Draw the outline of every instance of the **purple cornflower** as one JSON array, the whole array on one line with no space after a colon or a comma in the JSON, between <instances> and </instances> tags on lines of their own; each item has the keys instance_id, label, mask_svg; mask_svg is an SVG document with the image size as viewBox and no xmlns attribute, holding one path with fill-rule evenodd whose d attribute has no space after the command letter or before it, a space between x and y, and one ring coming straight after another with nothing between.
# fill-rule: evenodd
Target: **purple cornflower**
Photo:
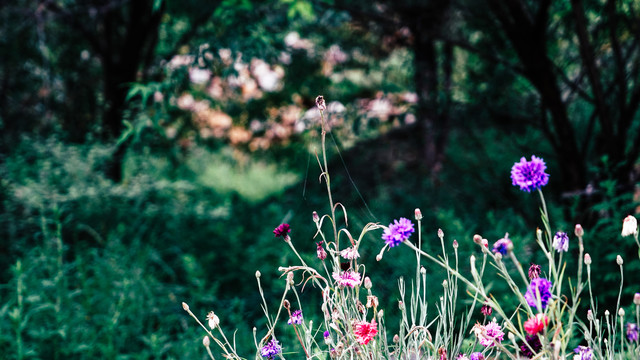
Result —
<instances>
[{"instance_id":1,"label":"purple cornflower","mask_svg":"<svg viewBox=\"0 0 640 360\"><path fill-rule=\"evenodd\" d=\"M515 186L519 186L522 191L530 192L548 184L549 175L545 173L546 167L544 160L533 155L532 154L531 161L527 161L525 157L522 157L520 161L514 164L511 170L511 174L512 184Z\"/></svg>"},{"instance_id":2,"label":"purple cornflower","mask_svg":"<svg viewBox=\"0 0 640 360\"><path fill-rule=\"evenodd\" d=\"M265 357L269 359L273 359L277 354L281 353L282 349L277 340L273 339L270 341L265 345L261 348L261 356Z\"/></svg>"},{"instance_id":3,"label":"purple cornflower","mask_svg":"<svg viewBox=\"0 0 640 360\"><path fill-rule=\"evenodd\" d=\"M574 360L592 360L593 356L593 350L590 348L586 346L579 346L573 350L578 355L574 356Z\"/></svg>"},{"instance_id":4,"label":"purple cornflower","mask_svg":"<svg viewBox=\"0 0 640 360\"><path fill-rule=\"evenodd\" d=\"M413 223L409 220L403 217L398 220L394 220L394 223L389 224L389 225L384 231L382 238L389 247L394 247L400 244L409 238L411 234L415 231Z\"/></svg>"},{"instance_id":5,"label":"purple cornflower","mask_svg":"<svg viewBox=\"0 0 640 360\"><path fill-rule=\"evenodd\" d=\"M505 256L513 249L513 245L512 241L508 238L508 233L506 233L504 237L498 240L494 243L492 251L495 253L499 253Z\"/></svg>"},{"instance_id":6,"label":"purple cornflower","mask_svg":"<svg viewBox=\"0 0 640 360\"><path fill-rule=\"evenodd\" d=\"M289 325L297 325L302 324L303 320L302 314L301 310L297 310L292 313L288 322Z\"/></svg>"},{"instance_id":7,"label":"purple cornflower","mask_svg":"<svg viewBox=\"0 0 640 360\"><path fill-rule=\"evenodd\" d=\"M567 252L568 250L569 242L569 238L566 232L557 232L554 236L552 246L555 248L557 252Z\"/></svg>"},{"instance_id":8,"label":"purple cornflower","mask_svg":"<svg viewBox=\"0 0 640 360\"><path fill-rule=\"evenodd\" d=\"M528 275L530 280L532 280L536 278L539 278L541 271L541 266L533 263L530 263L530 267L528 271Z\"/></svg>"},{"instance_id":9,"label":"purple cornflower","mask_svg":"<svg viewBox=\"0 0 640 360\"><path fill-rule=\"evenodd\" d=\"M327 329L323 334L323 336L325 339L329 337L330 335L330 333Z\"/></svg>"},{"instance_id":10,"label":"purple cornflower","mask_svg":"<svg viewBox=\"0 0 640 360\"><path fill-rule=\"evenodd\" d=\"M470 354L469 360L485 360L485 359L484 355L480 352L475 352Z\"/></svg>"},{"instance_id":11,"label":"purple cornflower","mask_svg":"<svg viewBox=\"0 0 640 360\"><path fill-rule=\"evenodd\" d=\"M540 340L537 335L529 335L525 338L527 343L523 342L520 346L520 350L522 355L528 358L532 358L542 349L542 345Z\"/></svg>"},{"instance_id":12,"label":"purple cornflower","mask_svg":"<svg viewBox=\"0 0 640 360\"><path fill-rule=\"evenodd\" d=\"M552 284L549 280L542 278L534 278L531 282L524 296L528 304L532 307L537 307L538 300L540 302L542 309L545 309L548 303L551 298L551 290Z\"/></svg>"},{"instance_id":13,"label":"purple cornflower","mask_svg":"<svg viewBox=\"0 0 640 360\"><path fill-rule=\"evenodd\" d=\"M288 236L288 234L291 230L290 225L286 223L282 223L277 227L273 230L275 237L283 237L285 240Z\"/></svg>"},{"instance_id":14,"label":"purple cornflower","mask_svg":"<svg viewBox=\"0 0 640 360\"><path fill-rule=\"evenodd\" d=\"M639 338L638 324L634 323L627 323L626 326L626 335L628 340L632 342L637 342Z\"/></svg>"}]
</instances>

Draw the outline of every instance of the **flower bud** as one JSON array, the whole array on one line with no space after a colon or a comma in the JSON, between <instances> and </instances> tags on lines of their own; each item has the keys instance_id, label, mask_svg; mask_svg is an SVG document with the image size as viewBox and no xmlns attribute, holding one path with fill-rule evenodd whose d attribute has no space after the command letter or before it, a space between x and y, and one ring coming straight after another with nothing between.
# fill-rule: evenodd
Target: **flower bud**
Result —
<instances>
[{"instance_id":1,"label":"flower bud","mask_svg":"<svg viewBox=\"0 0 640 360\"><path fill-rule=\"evenodd\" d=\"M593 321L594 320L593 313L591 309L590 308L587 312L587 318L589 321Z\"/></svg>"},{"instance_id":2,"label":"flower bud","mask_svg":"<svg viewBox=\"0 0 640 360\"><path fill-rule=\"evenodd\" d=\"M369 276L365 277L364 282L364 287L368 290L370 290L372 287L372 283L369 277L367 277Z\"/></svg>"},{"instance_id":3,"label":"flower bud","mask_svg":"<svg viewBox=\"0 0 640 360\"><path fill-rule=\"evenodd\" d=\"M283 306L285 309L289 309L290 307L290 303L289 301L285 299L283 302Z\"/></svg>"},{"instance_id":4,"label":"flower bud","mask_svg":"<svg viewBox=\"0 0 640 360\"><path fill-rule=\"evenodd\" d=\"M589 253L585 253L584 256L584 264L588 266L591 265L592 261L590 256Z\"/></svg>"},{"instance_id":5,"label":"flower bud","mask_svg":"<svg viewBox=\"0 0 640 360\"><path fill-rule=\"evenodd\" d=\"M503 257L501 253L497 252L495 255L495 258L497 262L501 262Z\"/></svg>"},{"instance_id":6,"label":"flower bud","mask_svg":"<svg viewBox=\"0 0 640 360\"><path fill-rule=\"evenodd\" d=\"M294 283L294 274L293 272L289 272L287 275L287 282L291 285L295 284Z\"/></svg>"},{"instance_id":7,"label":"flower bud","mask_svg":"<svg viewBox=\"0 0 640 360\"><path fill-rule=\"evenodd\" d=\"M418 222L419 221L423 218L423 216L420 209L418 208L417 207L414 211L415 218Z\"/></svg>"},{"instance_id":8,"label":"flower bud","mask_svg":"<svg viewBox=\"0 0 640 360\"><path fill-rule=\"evenodd\" d=\"M313 211L312 216L313 220L315 223L319 222L319 216L316 211Z\"/></svg>"},{"instance_id":9,"label":"flower bud","mask_svg":"<svg viewBox=\"0 0 640 360\"><path fill-rule=\"evenodd\" d=\"M581 225L580 224L576 224L574 230L575 235L578 237L582 237L584 235L584 231Z\"/></svg>"},{"instance_id":10,"label":"flower bud","mask_svg":"<svg viewBox=\"0 0 640 360\"><path fill-rule=\"evenodd\" d=\"M618 314L620 317L624 317L625 315L625 310L622 308L620 308L618 312Z\"/></svg>"},{"instance_id":11,"label":"flower bud","mask_svg":"<svg viewBox=\"0 0 640 360\"><path fill-rule=\"evenodd\" d=\"M400 310L404 310L404 305L403 301L398 301L398 307Z\"/></svg>"},{"instance_id":12,"label":"flower bud","mask_svg":"<svg viewBox=\"0 0 640 360\"><path fill-rule=\"evenodd\" d=\"M320 95L316 97L316 104L319 110L321 111L325 111L326 109L326 105L325 100L322 95Z\"/></svg>"},{"instance_id":13,"label":"flower bud","mask_svg":"<svg viewBox=\"0 0 640 360\"><path fill-rule=\"evenodd\" d=\"M640 293L635 293L634 295L633 302L635 305L639 305L640 307Z\"/></svg>"},{"instance_id":14,"label":"flower bud","mask_svg":"<svg viewBox=\"0 0 640 360\"><path fill-rule=\"evenodd\" d=\"M443 288L447 289L446 288L448 287L448 283L446 279L445 279L442 284Z\"/></svg>"},{"instance_id":15,"label":"flower bud","mask_svg":"<svg viewBox=\"0 0 640 360\"><path fill-rule=\"evenodd\" d=\"M210 340L208 336L204 336L203 340L203 344L205 347L209 347L210 345Z\"/></svg>"},{"instance_id":16,"label":"flower bud","mask_svg":"<svg viewBox=\"0 0 640 360\"><path fill-rule=\"evenodd\" d=\"M608 316L609 318L610 314L609 310L605 310L605 311L604 313L607 318Z\"/></svg>"},{"instance_id":17,"label":"flower bud","mask_svg":"<svg viewBox=\"0 0 640 360\"><path fill-rule=\"evenodd\" d=\"M182 301L182 306L185 311L188 311L189 309L189 307L187 303L183 302Z\"/></svg>"},{"instance_id":18,"label":"flower bud","mask_svg":"<svg viewBox=\"0 0 640 360\"><path fill-rule=\"evenodd\" d=\"M376 257L376 261L378 261L378 262L382 260L382 255L380 254L379 253Z\"/></svg>"},{"instance_id":19,"label":"flower bud","mask_svg":"<svg viewBox=\"0 0 640 360\"><path fill-rule=\"evenodd\" d=\"M616 258L616 263L620 266L622 266L624 262L621 256L619 255L617 255Z\"/></svg>"},{"instance_id":20,"label":"flower bud","mask_svg":"<svg viewBox=\"0 0 640 360\"><path fill-rule=\"evenodd\" d=\"M456 249L458 248L458 244L457 240L453 240L453 248Z\"/></svg>"},{"instance_id":21,"label":"flower bud","mask_svg":"<svg viewBox=\"0 0 640 360\"><path fill-rule=\"evenodd\" d=\"M401 340L399 340L399 335L397 334L395 334L393 338L393 342L396 343L397 343Z\"/></svg>"},{"instance_id":22,"label":"flower bud","mask_svg":"<svg viewBox=\"0 0 640 360\"><path fill-rule=\"evenodd\" d=\"M380 309L382 310L379 310L377 314L379 320L380 319L384 316L384 310Z\"/></svg>"},{"instance_id":23,"label":"flower bud","mask_svg":"<svg viewBox=\"0 0 640 360\"><path fill-rule=\"evenodd\" d=\"M258 269L255 273L255 276L258 280L261 276L261 273Z\"/></svg>"},{"instance_id":24,"label":"flower bud","mask_svg":"<svg viewBox=\"0 0 640 360\"><path fill-rule=\"evenodd\" d=\"M426 270L424 266L421 266L420 271L420 272L422 275L426 274Z\"/></svg>"},{"instance_id":25,"label":"flower bud","mask_svg":"<svg viewBox=\"0 0 640 360\"><path fill-rule=\"evenodd\" d=\"M475 242L476 244L481 245L482 243L482 237L480 235L476 234L473 237L474 244Z\"/></svg>"},{"instance_id":26,"label":"flower bud","mask_svg":"<svg viewBox=\"0 0 640 360\"><path fill-rule=\"evenodd\" d=\"M637 219L633 216L632 215L628 215L623 221L623 226L621 234L624 237L636 234L638 227Z\"/></svg>"},{"instance_id":27,"label":"flower bud","mask_svg":"<svg viewBox=\"0 0 640 360\"><path fill-rule=\"evenodd\" d=\"M437 234L440 239L442 239L444 237L444 233L442 229L438 229L438 230Z\"/></svg>"}]
</instances>

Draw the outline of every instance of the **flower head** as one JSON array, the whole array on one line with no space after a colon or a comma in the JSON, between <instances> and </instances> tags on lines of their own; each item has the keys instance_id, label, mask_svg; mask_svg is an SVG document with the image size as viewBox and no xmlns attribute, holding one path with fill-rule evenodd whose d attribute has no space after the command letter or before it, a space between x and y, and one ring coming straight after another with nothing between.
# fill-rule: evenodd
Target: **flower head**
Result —
<instances>
[{"instance_id":1,"label":"flower head","mask_svg":"<svg viewBox=\"0 0 640 360\"><path fill-rule=\"evenodd\" d=\"M350 260L359 258L359 256L360 256L356 247L350 247L340 251L340 254L343 258L348 259Z\"/></svg>"},{"instance_id":2,"label":"flower head","mask_svg":"<svg viewBox=\"0 0 640 360\"><path fill-rule=\"evenodd\" d=\"M549 280L542 278L534 278L531 282L524 296L528 304L532 307L536 308L539 301L542 309L545 309L548 303L551 298L551 290L552 284Z\"/></svg>"},{"instance_id":3,"label":"flower head","mask_svg":"<svg viewBox=\"0 0 640 360\"><path fill-rule=\"evenodd\" d=\"M578 347L574 349L575 354L573 360L592 360L593 356L593 350L590 348L586 346L578 346Z\"/></svg>"},{"instance_id":4,"label":"flower head","mask_svg":"<svg viewBox=\"0 0 640 360\"><path fill-rule=\"evenodd\" d=\"M486 347L495 345L497 342L501 342L504 337L504 333L501 329L500 325L498 325L495 319L493 321L485 325L478 323L473 327L471 331L475 334L480 344Z\"/></svg>"},{"instance_id":5,"label":"flower head","mask_svg":"<svg viewBox=\"0 0 640 360\"><path fill-rule=\"evenodd\" d=\"M532 317L526 321L525 320L524 327L525 331L531 335L534 335L538 333L543 331L544 328L548 325L549 321L548 317L543 314L537 314L536 316Z\"/></svg>"},{"instance_id":6,"label":"flower head","mask_svg":"<svg viewBox=\"0 0 640 360\"><path fill-rule=\"evenodd\" d=\"M530 267L528 271L528 275L530 280L532 280L536 278L539 278L541 271L541 266L533 263L530 263Z\"/></svg>"},{"instance_id":7,"label":"flower head","mask_svg":"<svg viewBox=\"0 0 640 360\"><path fill-rule=\"evenodd\" d=\"M520 346L520 350L522 355L529 358L533 358L542 348L541 341L537 335L528 335L525 337L526 343L524 341Z\"/></svg>"},{"instance_id":8,"label":"flower head","mask_svg":"<svg viewBox=\"0 0 640 360\"><path fill-rule=\"evenodd\" d=\"M277 227L273 230L275 237L282 237L286 240L288 237L288 233L290 233L291 229L290 230L290 225L286 223L282 223Z\"/></svg>"},{"instance_id":9,"label":"flower head","mask_svg":"<svg viewBox=\"0 0 640 360\"><path fill-rule=\"evenodd\" d=\"M483 360L485 359L484 355L480 352L475 352L470 355L469 360Z\"/></svg>"},{"instance_id":10,"label":"flower head","mask_svg":"<svg viewBox=\"0 0 640 360\"><path fill-rule=\"evenodd\" d=\"M378 331L377 328L377 324L373 319L370 323L366 321L355 321L353 327L354 325L354 334L356 338L356 341L362 345L366 345L374 338Z\"/></svg>"},{"instance_id":11,"label":"flower head","mask_svg":"<svg viewBox=\"0 0 640 360\"><path fill-rule=\"evenodd\" d=\"M261 348L261 355L269 359L273 359L277 354L281 353L282 349L277 340L273 339L270 341L265 345Z\"/></svg>"},{"instance_id":12,"label":"flower head","mask_svg":"<svg viewBox=\"0 0 640 360\"><path fill-rule=\"evenodd\" d=\"M508 233L506 233L504 237L504 238L498 240L494 243L492 251L495 253L499 253L503 255L507 255L509 251L513 250L513 245L512 241L508 238Z\"/></svg>"},{"instance_id":13,"label":"flower head","mask_svg":"<svg viewBox=\"0 0 640 360\"><path fill-rule=\"evenodd\" d=\"M633 342L637 342L639 338L639 335L638 324L634 323L627 323L626 326L626 336L629 341Z\"/></svg>"},{"instance_id":14,"label":"flower head","mask_svg":"<svg viewBox=\"0 0 640 360\"><path fill-rule=\"evenodd\" d=\"M358 285L360 285L361 279L361 275L357 272L349 270L341 273L333 272L332 276L340 286L346 287L347 286L353 288Z\"/></svg>"},{"instance_id":15,"label":"flower head","mask_svg":"<svg viewBox=\"0 0 640 360\"><path fill-rule=\"evenodd\" d=\"M383 232L382 238L389 247L394 247L400 244L409 238L411 234L415 231L413 223L408 219L403 217L398 220L394 220L394 223L390 223L388 227Z\"/></svg>"},{"instance_id":16,"label":"flower head","mask_svg":"<svg viewBox=\"0 0 640 360\"><path fill-rule=\"evenodd\" d=\"M638 230L638 224L637 220L634 216L630 215L628 215L623 221L623 226L621 234L624 237L631 235L635 235Z\"/></svg>"},{"instance_id":17,"label":"flower head","mask_svg":"<svg viewBox=\"0 0 640 360\"><path fill-rule=\"evenodd\" d=\"M530 192L548 184L549 175L545 173L546 167L544 160L533 155L532 154L531 161L527 161L525 157L522 157L520 161L514 164L511 170L511 174L512 184L515 186L519 186L522 191Z\"/></svg>"},{"instance_id":18,"label":"flower head","mask_svg":"<svg viewBox=\"0 0 640 360\"><path fill-rule=\"evenodd\" d=\"M303 320L302 314L301 310L296 310L291 314L290 318L287 323L290 325L297 325L302 324Z\"/></svg>"},{"instance_id":19,"label":"flower head","mask_svg":"<svg viewBox=\"0 0 640 360\"><path fill-rule=\"evenodd\" d=\"M568 251L569 242L569 238L566 232L557 232L554 236L552 245L556 250L558 252L564 252Z\"/></svg>"},{"instance_id":20,"label":"flower head","mask_svg":"<svg viewBox=\"0 0 640 360\"><path fill-rule=\"evenodd\" d=\"M206 319L208 320L208 324L211 329L212 329L216 328L219 324L220 321L217 315L212 311L207 314Z\"/></svg>"},{"instance_id":21,"label":"flower head","mask_svg":"<svg viewBox=\"0 0 640 360\"><path fill-rule=\"evenodd\" d=\"M317 257L321 260L325 260L327 256L327 254L323 247L322 246L323 241L319 241L321 242L316 243L317 247Z\"/></svg>"},{"instance_id":22,"label":"flower head","mask_svg":"<svg viewBox=\"0 0 640 360\"><path fill-rule=\"evenodd\" d=\"M481 313L485 316L490 316L492 313L492 308L488 305L486 304L481 307Z\"/></svg>"}]
</instances>

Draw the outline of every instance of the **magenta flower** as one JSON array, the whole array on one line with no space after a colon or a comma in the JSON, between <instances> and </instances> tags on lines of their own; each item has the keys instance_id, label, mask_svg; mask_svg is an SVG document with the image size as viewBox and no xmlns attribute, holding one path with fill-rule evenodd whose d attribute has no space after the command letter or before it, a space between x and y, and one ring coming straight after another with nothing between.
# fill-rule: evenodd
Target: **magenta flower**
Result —
<instances>
[{"instance_id":1,"label":"magenta flower","mask_svg":"<svg viewBox=\"0 0 640 360\"><path fill-rule=\"evenodd\" d=\"M475 334L480 344L486 347L493 346L497 343L501 342L504 338L504 333L501 328L499 324L495 320L485 325L478 323L473 327L471 332Z\"/></svg>"},{"instance_id":2,"label":"magenta flower","mask_svg":"<svg viewBox=\"0 0 640 360\"><path fill-rule=\"evenodd\" d=\"M532 280L536 278L539 278L541 271L541 266L533 263L530 263L530 267L528 271L528 275L530 280Z\"/></svg>"},{"instance_id":3,"label":"magenta flower","mask_svg":"<svg viewBox=\"0 0 640 360\"><path fill-rule=\"evenodd\" d=\"M485 359L484 355L480 352L474 352L470 354L469 360L485 360Z\"/></svg>"},{"instance_id":4,"label":"magenta flower","mask_svg":"<svg viewBox=\"0 0 640 360\"><path fill-rule=\"evenodd\" d=\"M551 298L551 290L552 284L549 280L542 278L534 278L531 282L524 296L528 304L533 308L537 307L538 301L539 301L543 310L545 309L548 303Z\"/></svg>"},{"instance_id":5,"label":"magenta flower","mask_svg":"<svg viewBox=\"0 0 640 360\"><path fill-rule=\"evenodd\" d=\"M357 272L349 270L348 271L344 271L340 274L336 272L333 273L332 276L340 286L353 288L359 285L361 281L361 275Z\"/></svg>"},{"instance_id":6,"label":"magenta flower","mask_svg":"<svg viewBox=\"0 0 640 360\"><path fill-rule=\"evenodd\" d=\"M288 233L290 233L291 229L290 230L290 225L286 223L282 223L284 224L281 224L273 230L275 237L282 237L286 239L288 237Z\"/></svg>"},{"instance_id":7,"label":"magenta flower","mask_svg":"<svg viewBox=\"0 0 640 360\"><path fill-rule=\"evenodd\" d=\"M266 345L261 348L261 356L265 357L269 359L272 359L282 351L282 349L277 340L273 339L266 344Z\"/></svg>"},{"instance_id":8,"label":"magenta flower","mask_svg":"<svg viewBox=\"0 0 640 360\"><path fill-rule=\"evenodd\" d=\"M409 220L403 217L398 220L394 220L394 223L389 224L389 226L385 229L383 233L382 238L389 247L394 247L400 244L409 238L411 234L415 231L413 223Z\"/></svg>"},{"instance_id":9,"label":"magenta flower","mask_svg":"<svg viewBox=\"0 0 640 360\"><path fill-rule=\"evenodd\" d=\"M296 310L291 314L290 318L287 323L290 325L297 325L302 324L303 320L302 314L301 310Z\"/></svg>"},{"instance_id":10,"label":"magenta flower","mask_svg":"<svg viewBox=\"0 0 640 360\"><path fill-rule=\"evenodd\" d=\"M512 184L515 186L519 186L522 191L530 192L548 184L549 175L545 173L546 167L544 160L533 155L532 154L531 161L527 161L525 157L522 157L520 161L514 164L511 170L511 174Z\"/></svg>"}]
</instances>

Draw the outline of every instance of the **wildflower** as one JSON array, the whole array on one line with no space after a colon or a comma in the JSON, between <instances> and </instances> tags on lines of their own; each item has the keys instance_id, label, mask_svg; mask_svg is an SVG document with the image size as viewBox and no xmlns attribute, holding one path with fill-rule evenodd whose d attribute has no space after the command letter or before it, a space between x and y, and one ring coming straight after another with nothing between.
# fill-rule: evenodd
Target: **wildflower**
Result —
<instances>
[{"instance_id":1,"label":"wildflower","mask_svg":"<svg viewBox=\"0 0 640 360\"><path fill-rule=\"evenodd\" d=\"M377 328L377 324L373 319L370 323L366 321L355 321L354 326L354 334L358 342L362 345L366 345L374 338L378 331Z\"/></svg>"},{"instance_id":2,"label":"wildflower","mask_svg":"<svg viewBox=\"0 0 640 360\"><path fill-rule=\"evenodd\" d=\"M470 360L468 356L465 354L464 354L461 353L457 355L455 359L458 360Z\"/></svg>"},{"instance_id":3,"label":"wildflower","mask_svg":"<svg viewBox=\"0 0 640 360\"><path fill-rule=\"evenodd\" d=\"M542 331L548 324L549 320L547 316L543 314L538 314L524 322L524 327L525 331L531 335L535 335Z\"/></svg>"},{"instance_id":4,"label":"wildflower","mask_svg":"<svg viewBox=\"0 0 640 360\"><path fill-rule=\"evenodd\" d=\"M584 257L584 261L585 265L589 266L592 262L592 260L589 254L590 253L585 253Z\"/></svg>"},{"instance_id":5,"label":"wildflower","mask_svg":"<svg viewBox=\"0 0 640 360\"><path fill-rule=\"evenodd\" d=\"M586 346L578 346L578 347L574 349L575 354L573 360L592 360L593 358L593 350L590 348Z\"/></svg>"},{"instance_id":6,"label":"wildflower","mask_svg":"<svg viewBox=\"0 0 640 360\"><path fill-rule=\"evenodd\" d=\"M640 305L640 293L636 293L634 294L633 303L636 305Z\"/></svg>"},{"instance_id":7,"label":"wildflower","mask_svg":"<svg viewBox=\"0 0 640 360\"><path fill-rule=\"evenodd\" d=\"M332 276L336 281L339 285L344 287L347 286L353 288L361 283L361 276L358 272L350 271L345 271L340 274L336 272L333 273Z\"/></svg>"},{"instance_id":8,"label":"wildflower","mask_svg":"<svg viewBox=\"0 0 640 360\"><path fill-rule=\"evenodd\" d=\"M273 339L266 344L266 345L261 348L261 356L265 357L269 359L272 359L282 351L282 349L277 340Z\"/></svg>"},{"instance_id":9,"label":"wildflower","mask_svg":"<svg viewBox=\"0 0 640 360\"><path fill-rule=\"evenodd\" d=\"M440 360L447 360L447 350L443 347L441 347L437 350Z\"/></svg>"},{"instance_id":10,"label":"wildflower","mask_svg":"<svg viewBox=\"0 0 640 360\"><path fill-rule=\"evenodd\" d=\"M626 326L626 336L629 341L633 342L637 342L639 338L639 335L638 324L634 323L627 323Z\"/></svg>"},{"instance_id":11,"label":"wildflower","mask_svg":"<svg viewBox=\"0 0 640 360\"><path fill-rule=\"evenodd\" d=\"M290 325L297 325L302 324L303 320L302 314L301 310L296 310L291 314L290 318L287 323Z\"/></svg>"},{"instance_id":12,"label":"wildflower","mask_svg":"<svg viewBox=\"0 0 640 360\"><path fill-rule=\"evenodd\" d=\"M350 260L359 258L360 255L359 254L356 247L350 247L341 251L340 254L343 258L348 259Z\"/></svg>"},{"instance_id":13,"label":"wildflower","mask_svg":"<svg viewBox=\"0 0 640 360\"><path fill-rule=\"evenodd\" d=\"M330 333L327 329L325 332L324 330L323 336L325 339L329 337L330 335Z\"/></svg>"},{"instance_id":14,"label":"wildflower","mask_svg":"<svg viewBox=\"0 0 640 360\"><path fill-rule=\"evenodd\" d=\"M319 241L321 242L316 243L317 247L317 257L321 260L325 260L327 256L327 254L323 247L322 246L323 241Z\"/></svg>"},{"instance_id":15,"label":"wildflower","mask_svg":"<svg viewBox=\"0 0 640 360\"><path fill-rule=\"evenodd\" d=\"M480 352L475 352L470 355L469 360L483 360L485 359L484 355Z\"/></svg>"},{"instance_id":16,"label":"wildflower","mask_svg":"<svg viewBox=\"0 0 640 360\"><path fill-rule=\"evenodd\" d=\"M313 211L312 216L313 221L316 223L318 223L320 219L319 220L319 216L317 212L315 211Z\"/></svg>"},{"instance_id":17,"label":"wildflower","mask_svg":"<svg viewBox=\"0 0 640 360\"><path fill-rule=\"evenodd\" d=\"M471 332L475 333L476 336L481 345L486 347L495 345L497 342L501 342L504 337L504 333L499 325L494 318L494 320L486 325L482 325L478 323L473 327Z\"/></svg>"},{"instance_id":18,"label":"wildflower","mask_svg":"<svg viewBox=\"0 0 640 360\"><path fill-rule=\"evenodd\" d=\"M208 324L211 329L212 329L216 328L219 324L220 321L213 311L210 311L206 317L207 321L208 319Z\"/></svg>"},{"instance_id":19,"label":"wildflower","mask_svg":"<svg viewBox=\"0 0 640 360\"><path fill-rule=\"evenodd\" d=\"M551 290L552 284L549 280L542 278L537 278L532 280L524 296L528 304L532 307L536 307L539 301L541 306L541 309L545 309L551 297Z\"/></svg>"},{"instance_id":20,"label":"wildflower","mask_svg":"<svg viewBox=\"0 0 640 360\"><path fill-rule=\"evenodd\" d=\"M569 241L568 235L564 232L556 232L555 236L554 234L553 242L552 246L556 249L557 252L564 252L568 251Z\"/></svg>"},{"instance_id":21,"label":"wildflower","mask_svg":"<svg viewBox=\"0 0 640 360\"><path fill-rule=\"evenodd\" d=\"M282 223L277 227L273 230L275 237L283 237L286 241L289 236L287 234L291 232L290 225L286 223Z\"/></svg>"},{"instance_id":22,"label":"wildflower","mask_svg":"<svg viewBox=\"0 0 640 360\"><path fill-rule=\"evenodd\" d=\"M486 304L481 307L481 313L485 316L490 316L492 313L492 308L488 305Z\"/></svg>"},{"instance_id":23,"label":"wildflower","mask_svg":"<svg viewBox=\"0 0 640 360\"><path fill-rule=\"evenodd\" d=\"M522 355L529 358L533 358L542 348L542 345L538 336L536 335L529 335L525 337L526 344L524 341L520 346L520 350Z\"/></svg>"},{"instance_id":24,"label":"wildflower","mask_svg":"<svg viewBox=\"0 0 640 360\"><path fill-rule=\"evenodd\" d=\"M420 209L418 208L417 207L414 211L414 215L416 220L419 221L423 218L423 216Z\"/></svg>"},{"instance_id":25,"label":"wildflower","mask_svg":"<svg viewBox=\"0 0 640 360\"><path fill-rule=\"evenodd\" d=\"M579 237L582 237L584 234L584 230L580 224L576 224L574 230L575 235Z\"/></svg>"},{"instance_id":26,"label":"wildflower","mask_svg":"<svg viewBox=\"0 0 640 360\"><path fill-rule=\"evenodd\" d=\"M638 225L637 220L634 216L630 215L628 215L623 221L623 226L621 234L624 237L631 235L635 235L638 230Z\"/></svg>"},{"instance_id":27,"label":"wildflower","mask_svg":"<svg viewBox=\"0 0 640 360\"><path fill-rule=\"evenodd\" d=\"M535 278L539 278L541 271L541 266L533 263L530 263L530 267L528 271L528 275L530 280L537 279Z\"/></svg>"},{"instance_id":28,"label":"wildflower","mask_svg":"<svg viewBox=\"0 0 640 360\"><path fill-rule=\"evenodd\" d=\"M379 304L379 302L377 297L372 295L368 295L367 298L367 302L366 307L369 308L373 307L377 308Z\"/></svg>"},{"instance_id":29,"label":"wildflower","mask_svg":"<svg viewBox=\"0 0 640 360\"><path fill-rule=\"evenodd\" d=\"M414 231L414 227L413 223L409 220L403 217L398 220L394 220L394 223L390 223L388 227L384 231L382 238L390 247L394 247L407 240Z\"/></svg>"},{"instance_id":30,"label":"wildflower","mask_svg":"<svg viewBox=\"0 0 640 360\"><path fill-rule=\"evenodd\" d=\"M509 254L507 253L513 249L513 245L512 241L508 238L508 233L506 233L504 237L504 238L498 240L494 243L492 251L497 254L498 253L502 254L503 256Z\"/></svg>"},{"instance_id":31,"label":"wildflower","mask_svg":"<svg viewBox=\"0 0 640 360\"><path fill-rule=\"evenodd\" d=\"M322 95L320 95L316 97L316 104L319 110L322 111L326 110L326 105L325 100Z\"/></svg>"},{"instance_id":32,"label":"wildflower","mask_svg":"<svg viewBox=\"0 0 640 360\"><path fill-rule=\"evenodd\" d=\"M548 184L549 175L545 173L546 167L544 160L533 155L532 154L531 161L527 161L523 156L519 162L514 164L511 170L511 174L512 184L515 186L519 186L522 191L530 192Z\"/></svg>"}]
</instances>

